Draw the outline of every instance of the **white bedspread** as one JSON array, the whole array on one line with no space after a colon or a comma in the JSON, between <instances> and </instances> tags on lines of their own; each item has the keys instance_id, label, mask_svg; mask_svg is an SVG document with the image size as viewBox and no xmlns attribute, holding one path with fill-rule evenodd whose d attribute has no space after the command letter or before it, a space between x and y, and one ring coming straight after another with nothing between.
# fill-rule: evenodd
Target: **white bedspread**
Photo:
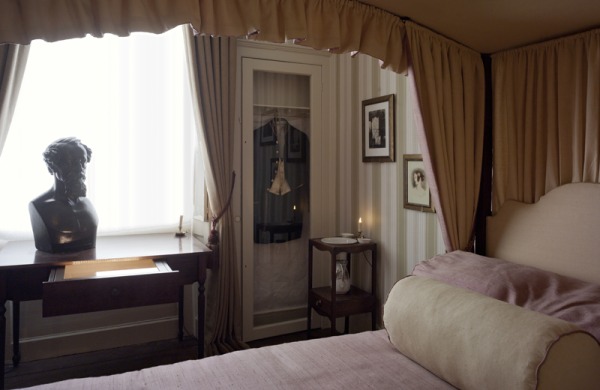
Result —
<instances>
[{"instance_id":1,"label":"white bedspread","mask_svg":"<svg viewBox=\"0 0 600 390\"><path fill-rule=\"evenodd\" d=\"M375 331L297 342L230 353L225 355L155 367L127 373L95 378L75 379L34 387L38 389L158 389L162 390L173 389L429 389L455 389L453 387L398 352L389 341L386 330Z\"/></svg>"}]
</instances>

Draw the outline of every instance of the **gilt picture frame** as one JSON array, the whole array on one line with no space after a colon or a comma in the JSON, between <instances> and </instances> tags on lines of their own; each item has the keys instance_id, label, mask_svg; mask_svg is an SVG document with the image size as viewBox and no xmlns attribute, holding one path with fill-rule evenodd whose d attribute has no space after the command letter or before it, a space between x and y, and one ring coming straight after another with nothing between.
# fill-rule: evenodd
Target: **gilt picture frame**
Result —
<instances>
[{"instance_id":1,"label":"gilt picture frame","mask_svg":"<svg viewBox=\"0 0 600 390\"><path fill-rule=\"evenodd\" d=\"M422 155L418 154L405 154L403 158L404 184L404 208L417 211L428 212L435 212L434 208L432 204L430 188L425 171Z\"/></svg>"},{"instance_id":2,"label":"gilt picture frame","mask_svg":"<svg viewBox=\"0 0 600 390\"><path fill-rule=\"evenodd\" d=\"M395 162L395 95L391 94L362 101L362 162Z\"/></svg>"}]
</instances>

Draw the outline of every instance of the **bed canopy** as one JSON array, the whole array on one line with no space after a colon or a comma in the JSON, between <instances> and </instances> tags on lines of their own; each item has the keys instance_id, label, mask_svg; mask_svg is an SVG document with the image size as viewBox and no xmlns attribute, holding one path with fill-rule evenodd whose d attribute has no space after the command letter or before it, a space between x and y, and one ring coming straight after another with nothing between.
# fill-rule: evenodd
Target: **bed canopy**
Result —
<instances>
[{"instance_id":1,"label":"bed canopy","mask_svg":"<svg viewBox=\"0 0 600 390\"><path fill-rule=\"evenodd\" d=\"M483 55L418 24L357 1L343 0L254 1L240 0L86 0L57 0L51 1L5 0L0 7L0 42L8 43L0 53L0 142L6 133L19 82L19 64L27 52L21 48L35 39L54 40L110 33L123 36L135 31L160 33L180 24L191 24L196 32L204 36L247 36L252 39L276 42L292 39L298 44L335 53L360 52L379 59L383 67L409 76L409 84L420 110L415 116L426 169L431 181L432 194L447 250L471 249L473 245L474 225L508 199L533 202L550 189L567 182L600 181L600 126L599 122L600 88L600 30L595 30L529 47L497 53L491 56ZM490 191L482 192L480 217L476 218L481 181L490 182L492 164L481 165L485 156L491 156L491 149L484 151L484 145L490 145L494 142L493 165L493 208ZM222 190L218 195L209 195L212 204L224 204L229 191Z\"/></svg>"},{"instance_id":2,"label":"bed canopy","mask_svg":"<svg viewBox=\"0 0 600 390\"><path fill-rule=\"evenodd\" d=\"M258 1L201 1L179 0L166 3L162 1L51 1L43 3L19 0L4 2L0 18L0 42L26 44L37 37L50 41L87 35L101 36L106 33L126 35L134 31L162 32L179 24L190 23L197 32L204 35L223 36L248 36L253 39L276 42L292 39L298 44L335 53L358 52L380 59L383 67L405 75L409 71L408 61L419 91L419 103L424 114L417 123L422 123L431 158L425 158L429 176L435 178L437 172L444 168L438 180L433 179L433 188L447 187L457 179L462 182L460 186L440 192L454 194L434 202L442 223L446 245L450 248L460 248L469 246L479 184L483 118L483 67L478 53L442 37L416 24L359 2L342 0ZM456 211L469 214L461 227L451 227L457 219ZM452 97L461 97L453 100L454 106L438 104ZM409 47L419 48L427 45L428 49L408 53ZM449 153L439 154L450 147L458 149ZM458 127L463 128L461 136L454 129ZM450 172L457 168L461 170L459 174ZM439 89L442 79L445 91ZM432 71L437 79L431 80Z\"/></svg>"}]
</instances>

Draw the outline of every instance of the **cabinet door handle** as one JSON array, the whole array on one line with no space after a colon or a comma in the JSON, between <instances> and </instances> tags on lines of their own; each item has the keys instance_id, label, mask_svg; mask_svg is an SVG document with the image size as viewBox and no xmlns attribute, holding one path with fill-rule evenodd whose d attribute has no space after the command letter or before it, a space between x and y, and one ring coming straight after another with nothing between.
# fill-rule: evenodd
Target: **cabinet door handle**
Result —
<instances>
[{"instance_id":1,"label":"cabinet door handle","mask_svg":"<svg viewBox=\"0 0 600 390\"><path fill-rule=\"evenodd\" d=\"M322 305L322 301L320 299L315 302L315 306L320 307Z\"/></svg>"}]
</instances>

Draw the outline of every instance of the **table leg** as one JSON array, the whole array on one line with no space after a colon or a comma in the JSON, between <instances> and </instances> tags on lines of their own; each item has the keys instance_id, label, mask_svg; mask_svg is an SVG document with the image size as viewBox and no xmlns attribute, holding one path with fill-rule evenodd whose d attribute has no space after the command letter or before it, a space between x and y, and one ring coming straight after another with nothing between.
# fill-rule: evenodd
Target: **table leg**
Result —
<instances>
[{"instance_id":1,"label":"table leg","mask_svg":"<svg viewBox=\"0 0 600 390\"><path fill-rule=\"evenodd\" d=\"M178 313L178 337L179 341L182 341L184 336L183 327L184 329L184 316L183 318L184 312L184 287L180 285L179 292Z\"/></svg>"},{"instance_id":2,"label":"table leg","mask_svg":"<svg viewBox=\"0 0 600 390\"><path fill-rule=\"evenodd\" d=\"M312 288L313 259L313 245L309 241L308 258L308 280L307 311L307 339L311 339L312 321L312 312L311 301L310 296Z\"/></svg>"},{"instance_id":3,"label":"table leg","mask_svg":"<svg viewBox=\"0 0 600 390\"><path fill-rule=\"evenodd\" d=\"M6 305L5 282L0 287L0 350L1 354L0 361L0 389L4 390L4 384L5 374L4 370L5 358L5 348L6 320L5 316L6 310L5 303Z\"/></svg>"},{"instance_id":4,"label":"table leg","mask_svg":"<svg viewBox=\"0 0 600 390\"><path fill-rule=\"evenodd\" d=\"M330 334L332 336L336 335L336 275L336 256L335 252L331 252L330 266L331 288L331 298L330 296L331 306L330 321L331 325Z\"/></svg>"},{"instance_id":5,"label":"table leg","mask_svg":"<svg viewBox=\"0 0 600 390\"><path fill-rule=\"evenodd\" d=\"M217 246L211 247L213 257L212 261L205 258L198 258L198 290L197 313L197 332L198 348L197 352L198 358L203 358L205 355L205 322L206 308L205 285L207 274L207 267L218 267L218 262L220 257L218 244Z\"/></svg>"},{"instance_id":6,"label":"table leg","mask_svg":"<svg viewBox=\"0 0 600 390\"><path fill-rule=\"evenodd\" d=\"M198 294L198 302L197 335L198 344L197 357L200 358L204 358L204 349L205 337L204 332L205 310L205 280L199 281Z\"/></svg>"},{"instance_id":7,"label":"table leg","mask_svg":"<svg viewBox=\"0 0 600 390\"><path fill-rule=\"evenodd\" d=\"M376 284L377 278L377 250L374 246L371 252L371 261L372 265L371 272L371 292L374 297L378 296L377 295L377 282ZM378 307L377 300L375 306L372 312L372 330L376 330L377 320L379 307Z\"/></svg>"},{"instance_id":8,"label":"table leg","mask_svg":"<svg viewBox=\"0 0 600 390\"><path fill-rule=\"evenodd\" d=\"M13 300L13 311L12 316L13 316L12 320L13 328L13 355L12 359L14 368L19 365L21 359L20 350L20 301L16 300Z\"/></svg>"}]
</instances>

